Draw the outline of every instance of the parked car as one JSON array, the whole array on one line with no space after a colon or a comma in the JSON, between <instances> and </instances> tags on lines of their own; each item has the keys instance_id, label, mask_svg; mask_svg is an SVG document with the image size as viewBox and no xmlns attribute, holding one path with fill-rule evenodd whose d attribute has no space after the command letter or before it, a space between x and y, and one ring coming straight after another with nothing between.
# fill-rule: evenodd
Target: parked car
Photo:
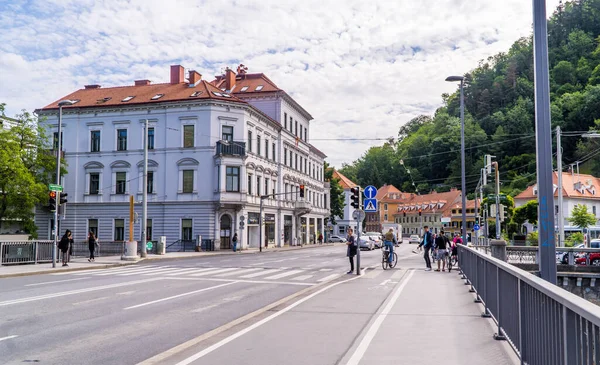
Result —
<instances>
[{"instance_id":1,"label":"parked car","mask_svg":"<svg viewBox=\"0 0 600 365\"><path fill-rule=\"evenodd\" d=\"M590 252L588 253L584 253L576 255L575 262L579 265L586 265L589 257L589 265L596 266L600 266L600 252ZM600 248L600 239L592 239L589 246L591 248ZM576 246L580 247L581 245Z\"/></svg>"},{"instance_id":2,"label":"parked car","mask_svg":"<svg viewBox=\"0 0 600 365\"><path fill-rule=\"evenodd\" d=\"M556 257L557 263L562 264L568 264L568 252L566 252L560 251L560 248L556 248ZM574 258L577 259L578 257L585 256L585 254L574 252ZM584 245L583 243L576 246L573 247L575 248L585 248L585 243Z\"/></svg>"},{"instance_id":3,"label":"parked car","mask_svg":"<svg viewBox=\"0 0 600 365\"><path fill-rule=\"evenodd\" d=\"M367 250L373 250L375 249L375 245L373 241L367 236L361 236L359 242L361 251L362 249Z\"/></svg>"},{"instance_id":4,"label":"parked car","mask_svg":"<svg viewBox=\"0 0 600 365\"><path fill-rule=\"evenodd\" d=\"M590 242L590 248L600 248L600 239L592 239Z\"/></svg>"},{"instance_id":5,"label":"parked car","mask_svg":"<svg viewBox=\"0 0 600 365\"><path fill-rule=\"evenodd\" d=\"M365 237L369 237L370 240L373 241L375 248L381 248L383 245L383 241L379 233L373 232L367 232L363 234Z\"/></svg>"},{"instance_id":6,"label":"parked car","mask_svg":"<svg viewBox=\"0 0 600 365\"><path fill-rule=\"evenodd\" d=\"M330 243L343 243L347 242L346 238L335 235L331 235L333 236L329 236L328 241Z\"/></svg>"},{"instance_id":7,"label":"parked car","mask_svg":"<svg viewBox=\"0 0 600 365\"><path fill-rule=\"evenodd\" d=\"M417 235L411 235L409 239L409 244L416 243L416 244L420 244L421 240L419 236Z\"/></svg>"}]
</instances>

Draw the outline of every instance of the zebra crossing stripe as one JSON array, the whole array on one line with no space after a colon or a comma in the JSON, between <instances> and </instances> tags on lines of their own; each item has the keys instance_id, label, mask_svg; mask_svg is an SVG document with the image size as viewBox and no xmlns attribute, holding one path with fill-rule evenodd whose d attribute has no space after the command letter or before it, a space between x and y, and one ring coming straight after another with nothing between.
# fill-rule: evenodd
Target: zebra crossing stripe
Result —
<instances>
[{"instance_id":1,"label":"zebra crossing stripe","mask_svg":"<svg viewBox=\"0 0 600 365\"><path fill-rule=\"evenodd\" d=\"M329 268L322 268L324 269L320 269L319 271L324 272L333 271L333 269Z\"/></svg>"},{"instance_id":2,"label":"zebra crossing stripe","mask_svg":"<svg viewBox=\"0 0 600 365\"><path fill-rule=\"evenodd\" d=\"M169 268L165 268L159 269L146 273L141 274L141 275L146 276L151 276L157 274L161 274L166 273L173 272L173 270L178 270L177 268L171 267Z\"/></svg>"},{"instance_id":3,"label":"zebra crossing stripe","mask_svg":"<svg viewBox=\"0 0 600 365\"><path fill-rule=\"evenodd\" d=\"M134 269L122 270L109 270L103 273L99 273L94 275L97 276L103 276L114 275L122 273L138 272L151 270L155 270L158 268L154 267L144 267L142 268L138 267Z\"/></svg>"},{"instance_id":4,"label":"zebra crossing stripe","mask_svg":"<svg viewBox=\"0 0 600 365\"><path fill-rule=\"evenodd\" d=\"M168 276L182 275L186 275L191 273L193 272L197 272L198 269L196 268L186 268L188 269L179 270L175 272L166 273L165 275Z\"/></svg>"},{"instance_id":5,"label":"zebra crossing stripe","mask_svg":"<svg viewBox=\"0 0 600 365\"><path fill-rule=\"evenodd\" d=\"M228 272L223 274L215 275L215 277L225 277L237 275L247 274L251 272L255 272L258 270L263 270L260 268L251 268L249 269L243 269L238 271Z\"/></svg>"},{"instance_id":6,"label":"zebra crossing stripe","mask_svg":"<svg viewBox=\"0 0 600 365\"><path fill-rule=\"evenodd\" d=\"M292 271L285 272L275 275L267 277L264 279L270 280L274 280L279 279L297 274L303 272L303 270L290 270Z\"/></svg>"},{"instance_id":7,"label":"zebra crossing stripe","mask_svg":"<svg viewBox=\"0 0 600 365\"><path fill-rule=\"evenodd\" d=\"M334 279L342 275L340 274L334 274L327 276L316 281L320 282L329 281Z\"/></svg>"},{"instance_id":8,"label":"zebra crossing stripe","mask_svg":"<svg viewBox=\"0 0 600 365\"><path fill-rule=\"evenodd\" d=\"M303 281L309 279L313 277L313 275L303 275L292 279L290 280L299 281Z\"/></svg>"},{"instance_id":9,"label":"zebra crossing stripe","mask_svg":"<svg viewBox=\"0 0 600 365\"><path fill-rule=\"evenodd\" d=\"M277 269L266 269L264 270L259 272L241 276L241 278L252 278L260 276L265 275L272 273L278 272L281 270Z\"/></svg>"},{"instance_id":10,"label":"zebra crossing stripe","mask_svg":"<svg viewBox=\"0 0 600 365\"><path fill-rule=\"evenodd\" d=\"M154 268L147 268L145 269L141 269L134 272L132 271L117 273L116 276L129 276L141 274L146 273L151 273L156 271L156 269ZM177 270L177 268L172 268L169 270Z\"/></svg>"},{"instance_id":11,"label":"zebra crossing stripe","mask_svg":"<svg viewBox=\"0 0 600 365\"><path fill-rule=\"evenodd\" d=\"M189 275L192 276L196 277L201 276L210 275L218 273L223 273L235 270L237 270L240 268L223 268L225 269L219 268L214 269L216 270L202 272L200 273Z\"/></svg>"}]
</instances>

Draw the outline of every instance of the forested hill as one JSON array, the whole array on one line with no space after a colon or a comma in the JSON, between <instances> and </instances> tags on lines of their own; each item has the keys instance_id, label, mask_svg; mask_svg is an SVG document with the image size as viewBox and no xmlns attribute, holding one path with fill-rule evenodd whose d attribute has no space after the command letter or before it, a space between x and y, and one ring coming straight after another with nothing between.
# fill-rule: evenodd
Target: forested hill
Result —
<instances>
[{"instance_id":1,"label":"forested hill","mask_svg":"<svg viewBox=\"0 0 600 365\"><path fill-rule=\"evenodd\" d=\"M535 180L534 70L532 37L517 40L508 51L488 58L465 75L465 125L467 192L473 192L478 182L484 154L496 155L499 162L503 191L514 196ZM553 128L559 125L565 134L562 140L565 166L578 160L583 162L584 171L600 176L600 141L581 138L583 132L600 128L600 0L570 1L556 9L548 24L551 95L551 115ZM362 186L392 184L403 191L412 192L446 191L453 187L460 187L460 142L459 91L451 95L442 94L444 105L437 110L434 116L418 116L400 128L397 141L371 148L358 160L342 166L341 173Z\"/></svg>"}]
</instances>

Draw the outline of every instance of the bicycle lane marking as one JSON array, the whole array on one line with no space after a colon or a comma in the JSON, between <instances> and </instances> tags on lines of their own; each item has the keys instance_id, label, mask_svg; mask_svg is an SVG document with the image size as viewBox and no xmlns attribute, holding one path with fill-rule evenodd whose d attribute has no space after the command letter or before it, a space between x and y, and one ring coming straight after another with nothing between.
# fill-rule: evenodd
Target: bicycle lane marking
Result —
<instances>
[{"instance_id":1,"label":"bicycle lane marking","mask_svg":"<svg viewBox=\"0 0 600 365\"><path fill-rule=\"evenodd\" d=\"M358 365L363 357L365 353L378 331L380 327L398 299L400 295L414 274L414 270L411 270L407 277L402 282L394 292L381 312L373 322L359 344L356 348L353 354L346 364L347 365Z\"/></svg>"}]
</instances>

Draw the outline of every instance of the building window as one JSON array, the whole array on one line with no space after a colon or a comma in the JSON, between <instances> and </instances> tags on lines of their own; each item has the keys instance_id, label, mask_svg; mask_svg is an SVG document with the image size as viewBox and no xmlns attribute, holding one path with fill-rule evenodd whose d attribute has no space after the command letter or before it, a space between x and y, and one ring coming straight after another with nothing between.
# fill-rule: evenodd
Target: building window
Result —
<instances>
[{"instance_id":1,"label":"building window","mask_svg":"<svg viewBox=\"0 0 600 365\"><path fill-rule=\"evenodd\" d=\"M248 174L248 178L247 179L248 183L247 192L248 195L252 195L252 175L250 174Z\"/></svg>"},{"instance_id":2,"label":"building window","mask_svg":"<svg viewBox=\"0 0 600 365\"><path fill-rule=\"evenodd\" d=\"M300 127L300 139L303 139L303 128L301 124Z\"/></svg>"},{"instance_id":3,"label":"building window","mask_svg":"<svg viewBox=\"0 0 600 365\"><path fill-rule=\"evenodd\" d=\"M57 150L58 148L58 132L54 132L53 135L53 150ZM63 146L64 143L63 136L63 135L61 131L61 151Z\"/></svg>"},{"instance_id":4,"label":"building window","mask_svg":"<svg viewBox=\"0 0 600 365\"><path fill-rule=\"evenodd\" d=\"M272 143L272 157L273 161L276 161L276 154L275 147L276 149L275 144L275 143Z\"/></svg>"},{"instance_id":5,"label":"building window","mask_svg":"<svg viewBox=\"0 0 600 365\"><path fill-rule=\"evenodd\" d=\"M345 234L346 232L346 227L342 225L340 225L338 226L339 234Z\"/></svg>"},{"instance_id":6,"label":"building window","mask_svg":"<svg viewBox=\"0 0 600 365\"><path fill-rule=\"evenodd\" d=\"M146 229L147 227L146 235L146 239L147 241L151 241L152 239L152 219L147 219L147 224Z\"/></svg>"},{"instance_id":7,"label":"building window","mask_svg":"<svg viewBox=\"0 0 600 365\"><path fill-rule=\"evenodd\" d=\"M287 131L287 113L284 113L284 127Z\"/></svg>"},{"instance_id":8,"label":"building window","mask_svg":"<svg viewBox=\"0 0 600 365\"><path fill-rule=\"evenodd\" d=\"M193 191L194 179L194 170L183 170L182 173L183 183L182 192L185 193L192 193Z\"/></svg>"},{"instance_id":9,"label":"building window","mask_svg":"<svg viewBox=\"0 0 600 365\"><path fill-rule=\"evenodd\" d=\"M182 240L186 240L188 241L193 239L192 223L192 219L182 219L181 222L181 228L182 226L181 234L181 238Z\"/></svg>"},{"instance_id":10,"label":"building window","mask_svg":"<svg viewBox=\"0 0 600 365\"><path fill-rule=\"evenodd\" d=\"M260 157L261 151L261 136L259 135L257 135L257 153Z\"/></svg>"},{"instance_id":11,"label":"building window","mask_svg":"<svg viewBox=\"0 0 600 365\"><path fill-rule=\"evenodd\" d=\"M592 213L595 217L596 215L596 206L592 206Z\"/></svg>"},{"instance_id":12,"label":"building window","mask_svg":"<svg viewBox=\"0 0 600 365\"><path fill-rule=\"evenodd\" d=\"M222 129L222 140L227 141L233 141L233 126L223 126Z\"/></svg>"},{"instance_id":13,"label":"building window","mask_svg":"<svg viewBox=\"0 0 600 365\"><path fill-rule=\"evenodd\" d=\"M292 131L293 125L293 118L290 116L289 130L291 134L293 130Z\"/></svg>"},{"instance_id":14,"label":"building window","mask_svg":"<svg viewBox=\"0 0 600 365\"><path fill-rule=\"evenodd\" d=\"M304 159L304 173L307 174L308 174L307 159Z\"/></svg>"},{"instance_id":15,"label":"building window","mask_svg":"<svg viewBox=\"0 0 600 365\"><path fill-rule=\"evenodd\" d=\"M284 186L285 200L288 200L289 199L288 194L289 188L289 184L287 183L286 182Z\"/></svg>"},{"instance_id":16,"label":"building window","mask_svg":"<svg viewBox=\"0 0 600 365\"><path fill-rule=\"evenodd\" d=\"M384 205L384 211L388 211L388 205L386 202Z\"/></svg>"},{"instance_id":17,"label":"building window","mask_svg":"<svg viewBox=\"0 0 600 365\"><path fill-rule=\"evenodd\" d=\"M294 168L297 169L298 167L298 156L296 153L294 161Z\"/></svg>"},{"instance_id":18,"label":"building window","mask_svg":"<svg viewBox=\"0 0 600 365\"><path fill-rule=\"evenodd\" d=\"M115 193L118 194L125 194L126 190L126 172L117 172L116 175L116 189Z\"/></svg>"},{"instance_id":19,"label":"building window","mask_svg":"<svg viewBox=\"0 0 600 365\"><path fill-rule=\"evenodd\" d=\"M183 128L183 147L186 148L190 148L194 147L194 125L184 125Z\"/></svg>"},{"instance_id":20,"label":"building window","mask_svg":"<svg viewBox=\"0 0 600 365\"><path fill-rule=\"evenodd\" d=\"M298 136L298 121L295 121L295 135Z\"/></svg>"},{"instance_id":21,"label":"building window","mask_svg":"<svg viewBox=\"0 0 600 365\"><path fill-rule=\"evenodd\" d=\"M304 138L306 142L307 139L307 129L305 126L304 131Z\"/></svg>"},{"instance_id":22,"label":"building window","mask_svg":"<svg viewBox=\"0 0 600 365\"><path fill-rule=\"evenodd\" d=\"M114 241L124 241L124 230L125 226L124 225L124 219L114 219Z\"/></svg>"},{"instance_id":23,"label":"building window","mask_svg":"<svg viewBox=\"0 0 600 365\"><path fill-rule=\"evenodd\" d=\"M269 157L269 141L267 138L265 141L265 158L268 159Z\"/></svg>"},{"instance_id":24,"label":"building window","mask_svg":"<svg viewBox=\"0 0 600 365\"><path fill-rule=\"evenodd\" d=\"M147 174L147 193L150 194L154 193L154 186L153 171L148 171Z\"/></svg>"},{"instance_id":25,"label":"building window","mask_svg":"<svg viewBox=\"0 0 600 365\"><path fill-rule=\"evenodd\" d=\"M252 152L252 131L248 131L248 139L247 143L248 151L251 152Z\"/></svg>"},{"instance_id":26,"label":"building window","mask_svg":"<svg viewBox=\"0 0 600 365\"><path fill-rule=\"evenodd\" d=\"M89 194L91 195L95 195L99 194L99 186L100 180L99 173L90 173L90 177Z\"/></svg>"},{"instance_id":27,"label":"building window","mask_svg":"<svg viewBox=\"0 0 600 365\"><path fill-rule=\"evenodd\" d=\"M98 220L96 219L88 219L88 232L92 232L97 239L98 237Z\"/></svg>"},{"instance_id":28,"label":"building window","mask_svg":"<svg viewBox=\"0 0 600 365\"><path fill-rule=\"evenodd\" d=\"M239 192L239 177L240 169L239 167L235 167L227 166L226 169L226 191L229 192Z\"/></svg>"},{"instance_id":29,"label":"building window","mask_svg":"<svg viewBox=\"0 0 600 365\"><path fill-rule=\"evenodd\" d=\"M99 152L100 150L100 139L101 133L98 129L97 131L91 131L91 147L90 152Z\"/></svg>"},{"instance_id":30,"label":"building window","mask_svg":"<svg viewBox=\"0 0 600 365\"><path fill-rule=\"evenodd\" d=\"M126 151L127 149L127 129L118 129L117 132L117 150L120 151Z\"/></svg>"},{"instance_id":31,"label":"building window","mask_svg":"<svg viewBox=\"0 0 600 365\"><path fill-rule=\"evenodd\" d=\"M150 150L154 150L154 134L155 130L154 127L150 127L152 128L148 128L148 137L147 135L148 141L147 139L148 149Z\"/></svg>"},{"instance_id":32,"label":"building window","mask_svg":"<svg viewBox=\"0 0 600 365\"><path fill-rule=\"evenodd\" d=\"M257 176L256 191L256 195L259 196L261 195L261 177L259 176Z\"/></svg>"},{"instance_id":33,"label":"building window","mask_svg":"<svg viewBox=\"0 0 600 365\"><path fill-rule=\"evenodd\" d=\"M287 165L287 149L284 148L284 165L288 166Z\"/></svg>"},{"instance_id":34,"label":"building window","mask_svg":"<svg viewBox=\"0 0 600 365\"><path fill-rule=\"evenodd\" d=\"M387 222L388 220L388 215L386 214L384 214L384 221Z\"/></svg>"}]
</instances>

